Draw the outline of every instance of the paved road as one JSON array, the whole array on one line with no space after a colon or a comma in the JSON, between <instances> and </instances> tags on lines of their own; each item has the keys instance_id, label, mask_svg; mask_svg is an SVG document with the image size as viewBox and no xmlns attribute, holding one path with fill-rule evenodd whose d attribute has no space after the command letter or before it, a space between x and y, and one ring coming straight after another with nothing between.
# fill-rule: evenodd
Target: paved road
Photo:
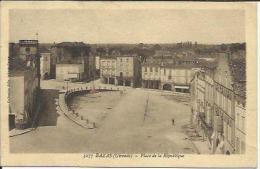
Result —
<instances>
[{"instance_id":1,"label":"paved road","mask_svg":"<svg viewBox=\"0 0 260 169\"><path fill-rule=\"evenodd\" d=\"M58 89L62 86L55 82L48 82L43 85L46 99L45 108L41 114L38 129L25 135L10 138L11 148L11 152L38 153L68 153L91 152L131 153L153 152L168 153L195 153L190 142L184 138L187 138L182 130L182 126L188 123L189 117L189 107L181 103L169 99L160 92L138 89L127 89L127 94L122 98L118 102L111 112L107 115L103 122L97 129L87 130L78 126L65 117L57 105ZM149 98L145 119L144 117L148 96ZM175 126L172 126L171 118L175 118Z\"/></svg>"}]
</instances>

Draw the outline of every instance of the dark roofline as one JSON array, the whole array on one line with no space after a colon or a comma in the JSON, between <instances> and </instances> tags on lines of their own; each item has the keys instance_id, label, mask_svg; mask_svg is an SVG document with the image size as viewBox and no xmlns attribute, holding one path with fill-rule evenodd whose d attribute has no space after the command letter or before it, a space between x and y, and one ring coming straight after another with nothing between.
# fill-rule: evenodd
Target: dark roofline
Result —
<instances>
[{"instance_id":1,"label":"dark roofline","mask_svg":"<svg viewBox=\"0 0 260 169\"><path fill-rule=\"evenodd\" d=\"M55 44L52 46L57 47L90 47L90 45L88 45L83 42L63 42Z\"/></svg>"}]
</instances>

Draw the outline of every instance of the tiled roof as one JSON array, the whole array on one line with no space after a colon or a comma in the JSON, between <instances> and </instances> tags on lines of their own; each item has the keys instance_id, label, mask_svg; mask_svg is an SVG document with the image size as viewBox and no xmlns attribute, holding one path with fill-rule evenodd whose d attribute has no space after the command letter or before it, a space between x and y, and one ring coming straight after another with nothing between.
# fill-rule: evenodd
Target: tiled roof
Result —
<instances>
[{"instance_id":1,"label":"tiled roof","mask_svg":"<svg viewBox=\"0 0 260 169\"><path fill-rule=\"evenodd\" d=\"M63 42L61 43L56 44L53 46L60 47L88 47L88 45L82 42Z\"/></svg>"},{"instance_id":2,"label":"tiled roof","mask_svg":"<svg viewBox=\"0 0 260 169\"><path fill-rule=\"evenodd\" d=\"M172 59L147 59L146 62L143 63L144 66L158 66L168 68L180 68L189 69L194 68L201 67L201 64L199 60L196 60L199 62L193 63L194 62L185 63L185 61L182 63L176 62L176 60ZM179 61L181 61L180 59Z\"/></svg>"},{"instance_id":3,"label":"tiled roof","mask_svg":"<svg viewBox=\"0 0 260 169\"><path fill-rule=\"evenodd\" d=\"M50 50L45 47L41 47L43 46L39 47L39 53L50 53Z\"/></svg>"}]
</instances>

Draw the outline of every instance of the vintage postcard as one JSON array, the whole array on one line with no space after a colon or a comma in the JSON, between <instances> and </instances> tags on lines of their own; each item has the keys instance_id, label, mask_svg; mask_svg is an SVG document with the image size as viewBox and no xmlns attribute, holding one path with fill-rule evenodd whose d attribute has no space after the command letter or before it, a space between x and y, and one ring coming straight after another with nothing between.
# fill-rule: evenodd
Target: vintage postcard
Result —
<instances>
[{"instance_id":1,"label":"vintage postcard","mask_svg":"<svg viewBox=\"0 0 260 169\"><path fill-rule=\"evenodd\" d=\"M257 96L256 3L219 3L169 2L1 2L1 157L2 166L69 166L140 167L257 167Z\"/></svg>"}]
</instances>

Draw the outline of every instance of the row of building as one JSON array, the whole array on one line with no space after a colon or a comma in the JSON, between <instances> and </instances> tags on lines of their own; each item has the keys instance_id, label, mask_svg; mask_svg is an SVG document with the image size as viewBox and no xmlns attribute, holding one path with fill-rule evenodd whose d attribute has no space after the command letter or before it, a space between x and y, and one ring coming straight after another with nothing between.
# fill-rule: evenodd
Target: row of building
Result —
<instances>
[{"instance_id":1,"label":"row of building","mask_svg":"<svg viewBox=\"0 0 260 169\"><path fill-rule=\"evenodd\" d=\"M93 79L95 75L95 57L91 55L90 46L82 42L65 42L54 44L49 48L39 44L37 40L20 40L19 43L9 43L9 100L10 106L9 119L10 128L24 128L32 123L37 109L39 107L40 79L56 79L62 81L66 80L75 81L89 81Z\"/></svg>"},{"instance_id":2,"label":"row of building","mask_svg":"<svg viewBox=\"0 0 260 169\"><path fill-rule=\"evenodd\" d=\"M175 91L178 92L189 92L190 88L190 82L195 72L199 70L203 61L190 55L181 56L177 55L175 57L167 51L157 51L155 55L151 57L145 59L135 54L121 54L117 52L99 58L98 66L100 70L100 74L101 80L104 83L137 87Z\"/></svg>"},{"instance_id":3,"label":"row of building","mask_svg":"<svg viewBox=\"0 0 260 169\"><path fill-rule=\"evenodd\" d=\"M117 54L113 54L110 56L101 57L100 60L99 67L100 65L100 72L101 82L109 84L112 84L124 86L138 87L140 83L141 76L141 72L140 70L141 64L140 57L137 55L133 55L127 54L123 55Z\"/></svg>"},{"instance_id":4,"label":"row of building","mask_svg":"<svg viewBox=\"0 0 260 169\"><path fill-rule=\"evenodd\" d=\"M192 115L191 121L206 137L213 154L219 153L224 154L245 153L245 139L246 131L245 133L246 99L246 85L245 56L235 58L233 54L227 53L219 53L217 57L217 64L205 65L202 70L196 72L191 82L191 96L192 100L191 109Z\"/></svg>"}]
</instances>

